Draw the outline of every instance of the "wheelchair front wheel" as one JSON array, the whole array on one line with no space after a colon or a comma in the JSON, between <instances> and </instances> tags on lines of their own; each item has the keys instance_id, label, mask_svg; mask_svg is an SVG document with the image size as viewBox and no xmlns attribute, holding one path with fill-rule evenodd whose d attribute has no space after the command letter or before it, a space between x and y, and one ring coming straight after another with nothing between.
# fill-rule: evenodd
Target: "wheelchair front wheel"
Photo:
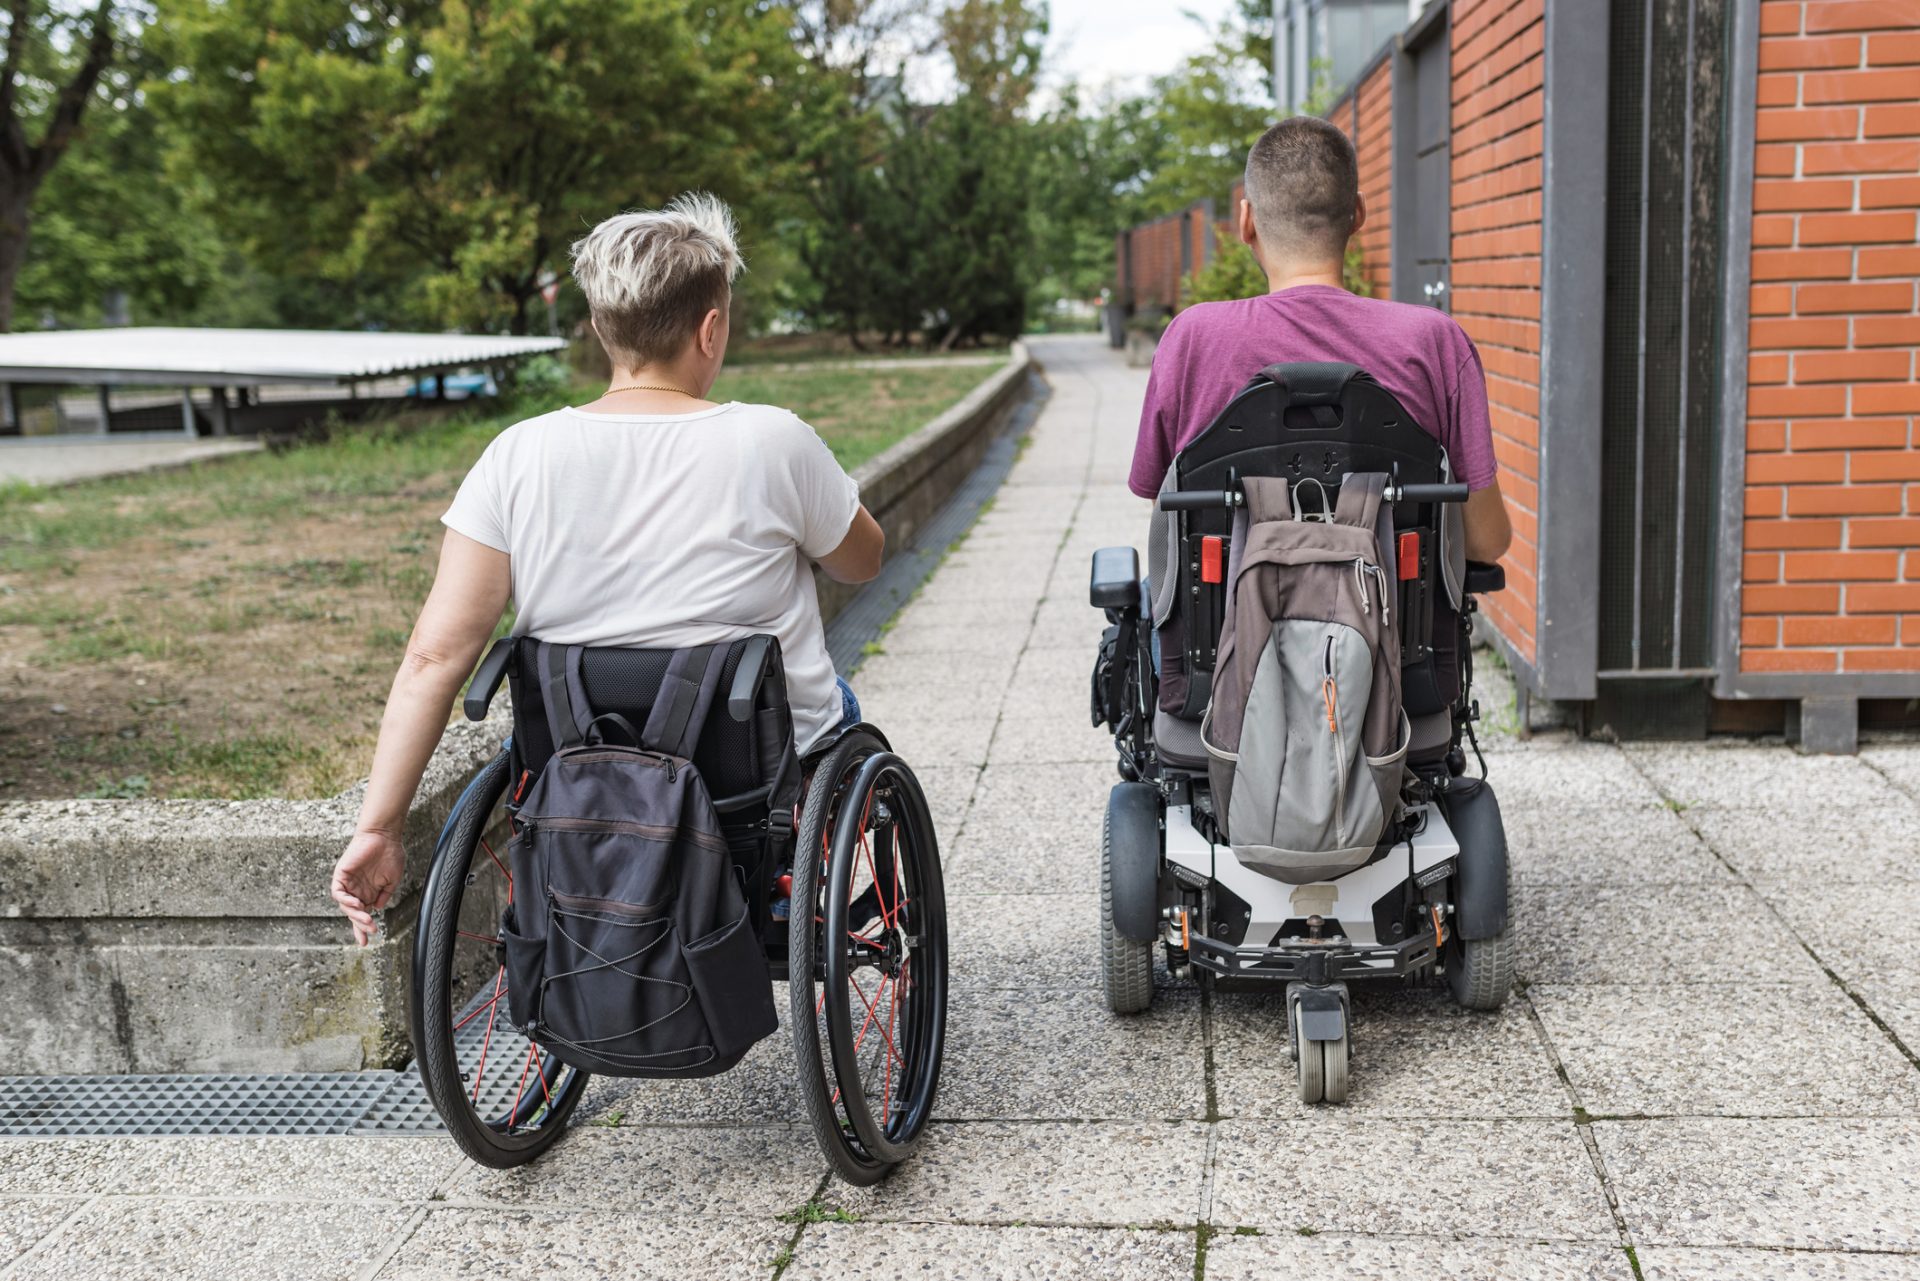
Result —
<instances>
[{"instance_id":1,"label":"wheelchair front wheel","mask_svg":"<svg viewBox=\"0 0 1920 1281\"><path fill-rule=\"evenodd\" d=\"M414 950L410 1030L417 1063L427 1095L458 1146L477 1162L496 1169L529 1163L559 1139L590 1075L562 1064L541 1046L525 1039L508 1022L506 976L498 937L501 912L513 895L513 879L505 856L509 822L503 802L511 766L504 750L483 768L459 799L439 839L423 894Z\"/></svg>"},{"instance_id":2,"label":"wheelchair front wheel","mask_svg":"<svg viewBox=\"0 0 1920 1281\"><path fill-rule=\"evenodd\" d=\"M807 1107L819 1143L841 1177L858 1186L877 1182L908 1154L931 1113L943 1053L947 975L945 904L936 837L918 780L876 734L857 728L841 738L813 773L801 822L794 870L789 945L789 991L796 1058ZM801 914L802 905L812 905L812 928Z\"/></svg>"}]
</instances>

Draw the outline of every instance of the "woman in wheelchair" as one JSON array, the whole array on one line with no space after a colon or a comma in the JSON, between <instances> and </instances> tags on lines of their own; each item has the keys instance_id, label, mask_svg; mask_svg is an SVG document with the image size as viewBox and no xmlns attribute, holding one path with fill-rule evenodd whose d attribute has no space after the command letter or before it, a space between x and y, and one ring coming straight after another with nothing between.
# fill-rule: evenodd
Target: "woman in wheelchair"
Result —
<instances>
[{"instance_id":1,"label":"woman in wheelchair","mask_svg":"<svg viewBox=\"0 0 1920 1281\"><path fill-rule=\"evenodd\" d=\"M673 651L711 650L727 710L695 725L687 752L711 791L753 927L774 978L793 968L794 1038L810 1113L830 1158L846 1178L871 1182L904 1157L930 1106L944 1019L944 928L934 835L912 774L861 719L851 691L833 672L815 593L813 565L838 582L862 583L879 573L885 537L827 446L806 423L784 408L707 399L727 352L731 285L742 265L731 212L714 197L691 193L661 210L610 217L573 247L573 270L614 373L600 399L517 423L492 440L447 509L440 567L390 691L356 831L333 872L331 893L363 946L410 890L402 827L454 699L511 602L513 631L475 675L466 711L478 720L504 671L514 678L515 730L511 746L470 785L443 833L421 897L414 966L413 1041L427 1089L455 1138L476 1159L503 1166L530 1159L558 1136L586 1074L511 1029L504 950L495 934L519 864L495 843L518 830L516 807L570 730L549 731L536 653L572 653L592 744L609 724L645 725ZM898 1007L875 1065L871 983ZM821 919L868 942L858 949L820 947ZM788 931L781 908L790 892L817 928Z\"/></svg>"}]
</instances>

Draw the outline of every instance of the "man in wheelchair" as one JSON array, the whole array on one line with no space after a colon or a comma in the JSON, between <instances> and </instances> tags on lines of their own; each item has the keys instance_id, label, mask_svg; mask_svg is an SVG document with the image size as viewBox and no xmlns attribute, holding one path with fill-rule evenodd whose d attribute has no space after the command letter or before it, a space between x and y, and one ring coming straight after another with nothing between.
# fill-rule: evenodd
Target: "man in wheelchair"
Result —
<instances>
[{"instance_id":1,"label":"man in wheelchair","mask_svg":"<svg viewBox=\"0 0 1920 1281\"><path fill-rule=\"evenodd\" d=\"M1093 680L1094 721L1113 728L1123 780L1110 795L1102 859L1102 954L1106 999L1117 1013L1139 1012L1152 1001L1156 944L1176 977L1283 987L1302 1101L1340 1103L1348 1095L1348 980L1443 976L1457 1001L1473 1009L1497 1008L1511 987L1506 848L1497 804L1483 777L1469 777L1463 741L1472 744L1470 625L1474 593L1497 590L1511 530L1499 490L1483 371L1472 341L1441 310L1357 297L1341 286L1345 245L1366 217L1352 144L1333 124L1305 116L1276 124L1251 148L1236 226L1272 287L1260 298L1195 305L1174 318L1154 357L1129 484L1155 503L1144 583L1133 547L1095 553L1091 597L1110 619Z\"/></svg>"}]
</instances>

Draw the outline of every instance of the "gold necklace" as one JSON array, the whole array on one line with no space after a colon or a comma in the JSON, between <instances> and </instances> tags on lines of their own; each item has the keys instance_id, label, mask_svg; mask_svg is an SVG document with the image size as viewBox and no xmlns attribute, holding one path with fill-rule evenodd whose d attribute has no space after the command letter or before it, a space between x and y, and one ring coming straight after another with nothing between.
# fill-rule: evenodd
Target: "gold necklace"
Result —
<instances>
[{"instance_id":1,"label":"gold necklace","mask_svg":"<svg viewBox=\"0 0 1920 1281\"><path fill-rule=\"evenodd\" d=\"M673 392L689 398L701 398L697 395L678 387L666 385L631 384L610 387L605 394L610 395L620 392L637 390Z\"/></svg>"}]
</instances>

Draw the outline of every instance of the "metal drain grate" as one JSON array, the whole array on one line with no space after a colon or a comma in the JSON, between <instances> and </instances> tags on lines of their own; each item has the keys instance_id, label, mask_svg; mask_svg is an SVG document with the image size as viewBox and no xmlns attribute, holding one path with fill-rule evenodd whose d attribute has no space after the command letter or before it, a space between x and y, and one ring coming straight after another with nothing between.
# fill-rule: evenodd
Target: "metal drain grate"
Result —
<instances>
[{"instance_id":1,"label":"metal drain grate","mask_svg":"<svg viewBox=\"0 0 1920 1281\"><path fill-rule=\"evenodd\" d=\"M0 1078L0 1135L23 1136L248 1134L271 1135L345 1134L404 1077L400 1072L378 1071L354 1073L247 1075L235 1074L43 1077Z\"/></svg>"}]
</instances>

